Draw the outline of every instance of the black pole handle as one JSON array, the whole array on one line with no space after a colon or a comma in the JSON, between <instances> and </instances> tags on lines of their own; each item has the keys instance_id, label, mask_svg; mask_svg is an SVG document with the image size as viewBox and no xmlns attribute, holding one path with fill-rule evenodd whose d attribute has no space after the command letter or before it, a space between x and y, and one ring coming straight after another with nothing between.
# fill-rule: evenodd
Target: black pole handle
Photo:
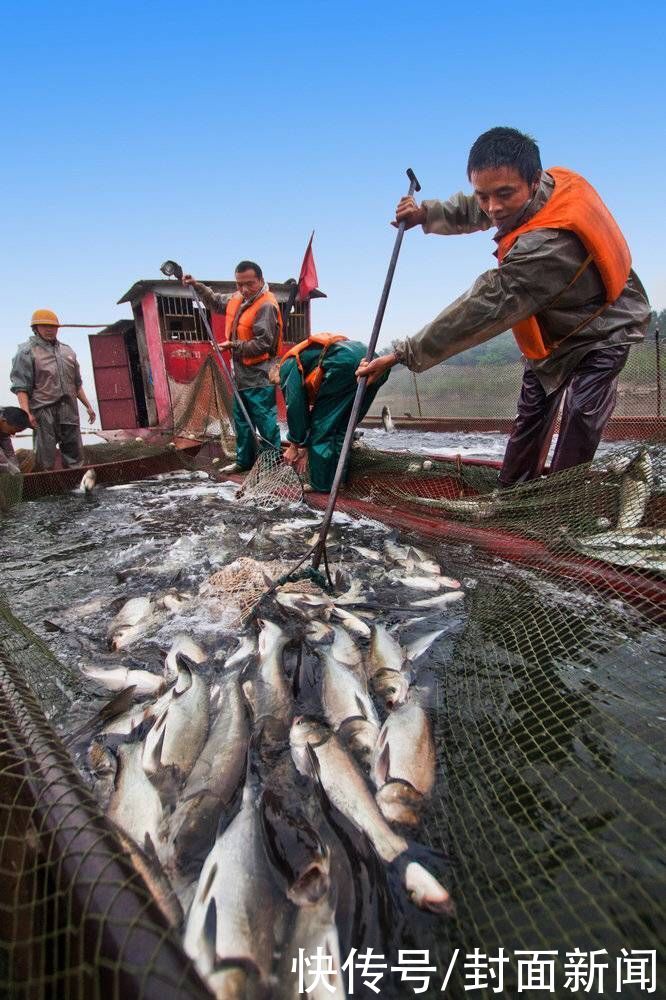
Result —
<instances>
[{"instance_id":1,"label":"black pole handle","mask_svg":"<svg viewBox=\"0 0 666 1000\"><path fill-rule=\"evenodd\" d=\"M349 420L327 506L316 543L313 549L313 569L318 568L324 553L325 543L331 522L340 486L345 472L353 434L356 427L367 384L367 377L359 379ZM365 361L370 361L373 356L379 335L406 225L404 219L399 225L392 254L371 335ZM408 168L406 172L410 182L407 197L422 189L412 169Z\"/></svg>"}]
</instances>

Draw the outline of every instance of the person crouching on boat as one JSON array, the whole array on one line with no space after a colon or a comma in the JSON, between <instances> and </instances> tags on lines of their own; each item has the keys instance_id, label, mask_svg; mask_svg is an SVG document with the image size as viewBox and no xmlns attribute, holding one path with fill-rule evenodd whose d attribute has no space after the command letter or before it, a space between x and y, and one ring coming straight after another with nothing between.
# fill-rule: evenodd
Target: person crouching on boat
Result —
<instances>
[{"instance_id":1,"label":"person crouching on boat","mask_svg":"<svg viewBox=\"0 0 666 1000\"><path fill-rule=\"evenodd\" d=\"M277 418L276 389L269 379L269 371L281 349L283 324L278 302L264 280L261 268L253 261L243 260L235 268L236 292L231 295L219 293L185 273L182 280L184 285L193 285L206 306L213 312L226 315L225 340L219 344L221 350L230 349L232 356L235 381L253 425L264 440L279 451L281 442ZM257 456L256 438L234 399L233 413L236 436L236 461L221 470L226 473L243 472L251 468Z\"/></svg>"},{"instance_id":2,"label":"person crouching on boat","mask_svg":"<svg viewBox=\"0 0 666 1000\"><path fill-rule=\"evenodd\" d=\"M512 128L499 127L482 134L471 147L466 173L474 188L473 196L460 192L447 201L424 201L419 206L411 196L400 199L395 219L410 228L421 223L424 233L455 235L496 228L498 267L481 274L474 285L413 336L394 344L394 352L359 368L358 375L373 379L398 362L419 373L511 328L526 362L517 413L498 480L503 487L535 479L542 473L562 398L564 406L557 443L550 467L551 473L591 461L615 405L618 375L626 363L630 345L644 339L651 313L645 290L632 268L629 250L620 229L596 191L581 176L565 168L542 170L539 149L533 139Z\"/></svg>"},{"instance_id":3,"label":"person crouching on boat","mask_svg":"<svg viewBox=\"0 0 666 1000\"><path fill-rule=\"evenodd\" d=\"M289 444L283 458L302 476L307 463L309 467L309 486L316 491L329 492L333 482L357 387L355 372L367 352L366 346L338 334L321 333L312 335L286 353L280 363L279 378L286 405ZM359 423L366 414L380 387L389 375L387 371L366 390L359 418Z\"/></svg>"},{"instance_id":4,"label":"person crouching on boat","mask_svg":"<svg viewBox=\"0 0 666 1000\"><path fill-rule=\"evenodd\" d=\"M0 474L16 474L21 473L11 438L11 436L19 433L31 425L28 416L23 410L17 407L0 407Z\"/></svg>"},{"instance_id":5,"label":"person crouching on boat","mask_svg":"<svg viewBox=\"0 0 666 1000\"><path fill-rule=\"evenodd\" d=\"M73 349L58 340L59 320L55 313L47 309L37 309L31 317L32 338L20 345L13 361L11 373L11 389L17 396L20 408L24 411L34 432L35 471L47 471L56 467L56 447L59 447L63 468L74 468L82 465L83 453L78 406L79 399L86 408L91 425L97 417L83 389L78 360Z\"/></svg>"}]
</instances>

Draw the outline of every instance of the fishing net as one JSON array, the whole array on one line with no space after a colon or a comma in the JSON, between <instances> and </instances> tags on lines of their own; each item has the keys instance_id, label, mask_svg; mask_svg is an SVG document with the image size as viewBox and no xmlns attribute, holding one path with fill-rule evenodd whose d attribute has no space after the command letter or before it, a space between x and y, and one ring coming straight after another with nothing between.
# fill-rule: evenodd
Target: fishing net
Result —
<instances>
[{"instance_id":1,"label":"fishing net","mask_svg":"<svg viewBox=\"0 0 666 1000\"><path fill-rule=\"evenodd\" d=\"M438 757L438 783L418 837L447 856L458 917L431 928L409 914L403 947L429 950L429 996L444 996L646 996L655 980L663 984L665 791L666 645L663 629L666 588L666 437L655 341L633 350L618 386L618 405L595 462L498 492L498 462L462 459L466 438L437 454L425 423L397 451L368 447L354 449L339 510L366 524L379 521L401 533L402 540L431 548L445 572L464 583L464 607L447 653L431 662L436 678L434 728ZM14 995L66 995L97 996L94 968L128 969L108 946L103 906L90 952L77 952L70 929L80 888L94 904L104 873L88 876L59 862L59 846L31 855L32 834L26 834L18 788L13 784L3 796L2 879L8 886L1 903L3 952L0 961L0 987ZM394 418L451 420L468 432L508 431L523 370L514 362L472 366L445 365L422 376L393 376L378 395L372 414L388 402ZM0 650L22 699L37 710L23 681L65 710L76 678L0 603ZM211 594L242 626L283 564L239 559L211 577ZM23 717L3 706L1 781L44 759L36 730L23 737ZM200 414L183 400L180 430L186 438L189 424L217 435L211 393ZM153 947L144 969L128 968L144 987L171 981ZM249 476L244 494L251 510L265 499L260 476ZM448 627L450 612L444 608L428 627ZM212 460L205 441L196 459L212 470ZM108 924L132 935L120 915L114 912ZM53 823L68 828L66 819L53 812ZM312 495L311 503L322 508L326 499ZM62 680L45 689L49 674ZM399 996L413 995L406 984Z\"/></svg>"}]
</instances>

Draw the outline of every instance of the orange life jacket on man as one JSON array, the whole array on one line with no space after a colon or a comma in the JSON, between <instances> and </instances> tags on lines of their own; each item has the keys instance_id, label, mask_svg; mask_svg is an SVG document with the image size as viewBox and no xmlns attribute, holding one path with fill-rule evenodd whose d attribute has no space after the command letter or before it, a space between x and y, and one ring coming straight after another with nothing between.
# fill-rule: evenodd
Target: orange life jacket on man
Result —
<instances>
[{"instance_id":1,"label":"orange life jacket on man","mask_svg":"<svg viewBox=\"0 0 666 1000\"><path fill-rule=\"evenodd\" d=\"M243 364L249 366L258 364L267 360L272 357L279 355L282 345L283 323L280 309L276 298L270 291L266 291L241 313L235 332L235 337L231 337L234 330L234 322L239 309L243 302L243 298L240 292L234 293L228 302L226 308L225 336L227 340L237 339L241 341L248 341L253 339L253 327L254 321L260 309L268 303L276 307L277 313L278 330L277 341L273 353L266 352L254 357L241 359Z\"/></svg>"},{"instance_id":2,"label":"orange life jacket on man","mask_svg":"<svg viewBox=\"0 0 666 1000\"><path fill-rule=\"evenodd\" d=\"M346 336L338 334L320 333L310 335L306 340L302 341L286 352L280 362L280 367L289 357L294 357L303 379L309 405L313 406L324 378L323 359L329 348L335 343L348 340ZM304 350L316 345L321 346L322 350L316 366L309 374L305 375L300 355Z\"/></svg>"},{"instance_id":3,"label":"orange life jacket on man","mask_svg":"<svg viewBox=\"0 0 666 1000\"><path fill-rule=\"evenodd\" d=\"M498 257L500 264L515 242L522 234L537 229L564 229L572 231L581 241L588 253L588 257L566 288L571 287L591 262L597 267L606 291L606 301L600 309L562 339L568 338L586 326L622 293L630 273L631 257L629 249L620 229L594 188L581 176L565 168L554 167L547 170L555 182L553 193L544 206L528 221L501 238L498 245ZM514 336L524 355L530 359L542 359L548 356L561 341L547 344L536 317L530 316L513 327ZM561 293L546 308L554 304Z\"/></svg>"}]
</instances>

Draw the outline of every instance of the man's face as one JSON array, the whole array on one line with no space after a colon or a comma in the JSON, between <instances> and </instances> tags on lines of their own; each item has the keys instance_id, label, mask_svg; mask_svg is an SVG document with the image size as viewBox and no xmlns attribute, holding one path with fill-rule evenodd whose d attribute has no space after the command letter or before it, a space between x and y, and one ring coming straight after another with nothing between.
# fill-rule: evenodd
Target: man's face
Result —
<instances>
[{"instance_id":1,"label":"man's face","mask_svg":"<svg viewBox=\"0 0 666 1000\"><path fill-rule=\"evenodd\" d=\"M520 211L533 196L538 188L538 180L530 184L524 180L515 168L505 166L472 172L471 181L474 187L474 195L481 209L491 220L495 226L500 226L502 222Z\"/></svg>"},{"instance_id":2,"label":"man's face","mask_svg":"<svg viewBox=\"0 0 666 1000\"><path fill-rule=\"evenodd\" d=\"M236 272L235 277L237 288L240 292L245 300L254 296L263 286L263 280L256 275L252 269L244 271Z\"/></svg>"},{"instance_id":3,"label":"man's face","mask_svg":"<svg viewBox=\"0 0 666 1000\"><path fill-rule=\"evenodd\" d=\"M40 337L47 341L52 342L57 339L58 331L59 327L52 325L46 325L40 324L35 328Z\"/></svg>"},{"instance_id":4,"label":"man's face","mask_svg":"<svg viewBox=\"0 0 666 1000\"><path fill-rule=\"evenodd\" d=\"M7 435L14 435L19 433L19 429L10 423L4 418L0 418L0 433Z\"/></svg>"}]
</instances>

